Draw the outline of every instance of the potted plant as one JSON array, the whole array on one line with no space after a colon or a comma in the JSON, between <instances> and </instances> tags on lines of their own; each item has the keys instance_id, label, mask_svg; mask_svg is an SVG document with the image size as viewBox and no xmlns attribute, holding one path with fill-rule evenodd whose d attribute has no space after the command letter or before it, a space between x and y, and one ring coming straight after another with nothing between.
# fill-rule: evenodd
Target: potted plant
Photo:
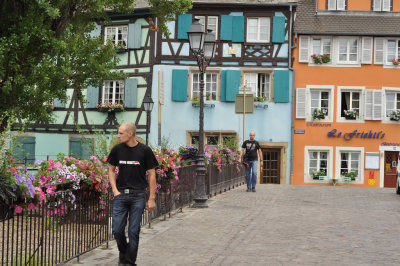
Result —
<instances>
[{"instance_id":1,"label":"potted plant","mask_svg":"<svg viewBox=\"0 0 400 266\"><path fill-rule=\"evenodd\" d=\"M392 59L392 63L394 66L398 66L399 64L399 59Z\"/></svg>"},{"instance_id":2,"label":"potted plant","mask_svg":"<svg viewBox=\"0 0 400 266\"><path fill-rule=\"evenodd\" d=\"M192 102L192 106L195 107L199 107L200 105L200 99L197 95L196 97L193 97Z\"/></svg>"},{"instance_id":3,"label":"potted plant","mask_svg":"<svg viewBox=\"0 0 400 266\"><path fill-rule=\"evenodd\" d=\"M322 177L326 177L326 171L323 169L319 170L321 171L313 171L312 173L312 177L314 180L318 180Z\"/></svg>"},{"instance_id":4,"label":"potted plant","mask_svg":"<svg viewBox=\"0 0 400 266\"><path fill-rule=\"evenodd\" d=\"M343 174L345 178L346 178L352 181L356 181L355 180L357 176L357 172L355 171L349 171L351 172L347 172Z\"/></svg>"},{"instance_id":5,"label":"potted plant","mask_svg":"<svg viewBox=\"0 0 400 266\"><path fill-rule=\"evenodd\" d=\"M355 120L359 115L358 111L353 109L349 109L351 110L344 110L345 118L349 120Z\"/></svg>"},{"instance_id":6,"label":"potted plant","mask_svg":"<svg viewBox=\"0 0 400 266\"><path fill-rule=\"evenodd\" d=\"M124 41L120 42L117 43L119 44L113 44L113 46L116 50L117 53L121 53L126 51L126 45Z\"/></svg>"},{"instance_id":7,"label":"potted plant","mask_svg":"<svg viewBox=\"0 0 400 266\"><path fill-rule=\"evenodd\" d=\"M315 54L311 55L311 59L312 58L314 63L317 64L329 63L331 61L330 56L330 54L328 53L320 55Z\"/></svg>"},{"instance_id":8,"label":"potted plant","mask_svg":"<svg viewBox=\"0 0 400 266\"><path fill-rule=\"evenodd\" d=\"M399 110L397 111L392 111L390 114L390 120L395 121L399 121L400 119L400 112Z\"/></svg>"},{"instance_id":9,"label":"potted plant","mask_svg":"<svg viewBox=\"0 0 400 266\"><path fill-rule=\"evenodd\" d=\"M97 107L98 111L103 112L122 112L124 111L124 107L123 104L109 102L107 103L103 103L97 104Z\"/></svg>"},{"instance_id":10,"label":"potted plant","mask_svg":"<svg viewBox=\"0 0 400 266\"><path fill-rule=\"evenodd\" d=\"M317 108L313 110L312 115L313 120L317 120L316 119L320 120L325 118L327 114L327 110L325 109L317 109Z\"/></svg>"},{"instance_id":11,"label":"potted plant","mask_svg":"<svg viewBox=\"0 0 400 266\"><path fill-rule=\"evenodd\" d=\"M266 96L255 96L254 99L255 102L262 102L266 101L267 97L266 99Z\"/></svg>"}]
</instances>

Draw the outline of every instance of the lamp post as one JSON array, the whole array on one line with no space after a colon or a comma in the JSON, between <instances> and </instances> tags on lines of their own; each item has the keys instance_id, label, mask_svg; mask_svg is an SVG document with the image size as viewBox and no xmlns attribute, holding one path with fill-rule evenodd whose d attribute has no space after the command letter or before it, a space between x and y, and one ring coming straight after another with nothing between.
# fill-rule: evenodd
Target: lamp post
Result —
<instances>
[{"instance_id":1,"label":"lamp post","mask_svg":"<svg viewBox=\"0 0 400 266\"><path fill-rule=\"evenodd\" d=\"M198 66L200 71L200 103L199 126L199 146L197 158L196 179L195 203L192 207L199 208L209 207L206 202L208 197L205 191L205 171L206 173L204 158L204 74L206 69L214 55L216 46L215 35L211 30L205 31L203 25L199 23L199 19L194 19L187 34L188 33L190 49L194 56L196 57Z\"/></svg>"},{"instance_id":2,"label":"lamp post","mask_svg":"<svg viewBox=\"0 0 400 266\"><path fill-rule=\"evenodd\" d=\"M153 108L154 103L151 97L149 96L145 96L145 98L143 100L143 104L144 110L145 110L147 114L146 127L146 145L148 145L148 137L150 129L149 121L150 119L150 114Z\"/></svg>"}]
</instances>

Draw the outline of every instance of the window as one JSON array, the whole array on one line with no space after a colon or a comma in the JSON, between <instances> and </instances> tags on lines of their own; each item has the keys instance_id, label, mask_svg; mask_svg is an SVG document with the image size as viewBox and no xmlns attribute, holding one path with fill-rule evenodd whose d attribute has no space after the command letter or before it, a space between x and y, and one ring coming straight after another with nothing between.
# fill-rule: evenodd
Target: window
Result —
<instances>
[{"instance_id":1,"label":"window","mask_svg":"<svg viewBox=\"0 0 400 266\"><path fill-rule=\"evenodd\" d=\"M106 103L110 102L114 104L123 104L124 94L124 81L105 81L104 83L102 95L102 103Z\"/></svg>"},{"instance_id":2,"label":"window","mask_svg":"<svg viewBox=\"0 0 400 266\"><path fill-rule=\"evenodd\" d=\"M32 137L24 136L22 137L16 137L17 147L15 147L15 155L16 163L21 164L33 164L35 161L35 137Z\"/></svg>"},{"instance_id":3,"label":"window","mask_svg":"<svg viewBox=\"0 0 400 266\"><path fill-rule=\"evenodd\" d=\"M348 174L352 172L356 174L356 177L351 181L355 181L355 178L357 178L359 174L360 170L360 152L340 152L340 176L343 177L348 176Z\"/></svg>"},{"instance_id":4,"label":"window","mask_svg":"<svg viewBox=\"0 0 400 266\"><path fill-rule=\"evenodd\" d=\"M207 135L206 138L206 144L211 147L216 147L219 143L219 135Z\"/></svg>"},{"instance_id":5,"label":"window","mask_svg":"<svg viewBox=\"0 0 400 266\"><path fill-rule=\"evenodd\" d=\"M205 100L213 101L217 100L218 77L218 73L205 73L205 86L204 91L205 95ZM200 73L193 73L192 76L192 99L199 98L200 94Z\"/></svg>"},{"instance_id":6,"label":"window","mask_svg":"<svg viewBox=\"0 0 400 266\"><path fill-rule=\"evenodd\" d=\"M257 97L265 97L267 101L268 100L270 99L270 74L268 73L245 73L244 76L246 86L246 93L252 93ZM243 89L240 89L240 93L243 93Z\"/></svg>"},{"instance_id":7,"label":"window","mask_svg":"<svg viewBox=\"0 0 400 266\"><path fill-rule=\"evenodd\" d=\"M94 139L92 138L72 137L70 139L70 149L69 156L71 156L75 158L84 159L89 159L90 156L93 155L94 151Z\"/></svg>"},{"instance_id":8,"label":"window","mask_svg":"<svg viewBox=\"0 0 400 266\"><path fill-rule=\"evenodd\" d=\"M319 175L321 175L326 176L328 171L328 151L317 151L313 150L315 151L310 151L308 152L309 162L308 169L308 173L311 178L315 180L319 180Z\"/></svg>"},{"instance_id":9,"label":"window","mask_svg":"<svg viewBox=\"0 0 400 266\"><path fill-rule=\"evenodd\" d=\"M312 90L310 91L311 101L310 107L311 109L311 114L313 114L314 110L322 110L326 117L330 117L330 93L329 91L319 90Z\"/></svg>"},{"instance_id":10,"label":"window","mask_svg":"<svg viewBox=\"0 0 400 266\"><path fill-rule=\"evenodd\" d=\"M391 60L395 60L399 59L400 49L400 40L388 40L387 43L387 52L386 63L389 64L393 64L393 61Z\"/></svg>"},{"instance_id":11,"label":"window","mask_svg":"<svg viewBox=\"0 0 400 266\"><path fill-rule=\"evenodd\" d=\"M358 39L354 38L343 38L345 39L340 39L338 40L339 44L339 49L338 62L344 64L351 64L358 63Z\"/></svg>"},{"instance_id":12,"label":"window","mask_svg":"<svg viewBox=\"0 0 400 266\"><path fill-rule=\"evenodd\" d=\"M236 134L236 132L222 132L214 131L212 132L205 132L204 135L204 144L206 144L211 147L215 147L219 145L230 148L230 149L237 150L238 146ZM199 137L198 132L188 132L189 140L191 141L187 144L193 146L198 146L199 141Z\"/></svg>"},{"instance_id":13,"label":"window","mask_svg":"<svg viewBox=\"0 0 400 266\"><path fill-rule=\"evenodd\" d=\"M360 113L360 109L361 103L360 104L361 98L361 92L357 91L342 91L341 94L341 112L340 116L342 117L346 117L349 119L353 119L351 115L349 115L348 111L353 111L357 113L359 118ZM353 118L356 119L356 117Z\"/></svg>"},{"instance_id":14,"label":"window","mask_svg":"<svg viewBox=\"0 0 400 266\"><path fill-rule=\"evenodd\" d=\"M346 0L329 0L327 1L328 9L329 10L345 10L346 6Z\"/></svg>"},{"instance_id":15,"label":"window","mask_svg":"<svg viewBox=\"0 0 400 266\"><path fill-rule=\"evenodd\" d=\"M391 11L391 0L373 0L373 11Z\"/></svg>"},{"instance_id":16,"label":"window","mask_svg":"<svg viewBox=\"0 0 400 266\"><path fill-rule=\"evenodd\" d=\"M270 18L266 17L261 17L257 18L248 18L247 21L247 42L269 42L270 40Z\"/></svg>"},{"instance_id":17,"label":"window","mask_svg":"<svg viewBox=\"0 0 400 266\"><path fill-rule=\"evenodd\" d=\"M116 47L118 45L126 48L127 46L127 40L128 30L128 26L115 26L113 27L106 27L105 30L105 41L106 43L109 39Z\"/></svg>"},{"instance_id":18,"label":"window","mask_svg":"<svg viewBox=\"0 0 400 266\"><path fill-rule=\"evenodd\" d=\"M313 51L312 54L320 55L327 54L331 54L331 48L332 42L331 38L313 38L312 41L312 47Z\"/></svg>"},{"instance_id":19,"label":"window","mask_svg":"<svg viewBox=\"0 0 400 266\"><path fill-rule=\"evenodd\" d=\"M213 30L213 34L214 32L217 40L218 36L218 16L196 16L194 17L200 19L200 23L205 26L205 29L209 29ZM207 19L207 23L205 23L206 17Z\"/></svg>"},{"instance_id":20,"label":"window","mask_svg":"<svg viewBox=\"0 0 400 266\"><path fill-rule=\"evenodd\" d=\"M386 91L386 117L390 117L390 115L394 112L400 111L400 92L388 91Z\"/></svg>"}]
</instances>

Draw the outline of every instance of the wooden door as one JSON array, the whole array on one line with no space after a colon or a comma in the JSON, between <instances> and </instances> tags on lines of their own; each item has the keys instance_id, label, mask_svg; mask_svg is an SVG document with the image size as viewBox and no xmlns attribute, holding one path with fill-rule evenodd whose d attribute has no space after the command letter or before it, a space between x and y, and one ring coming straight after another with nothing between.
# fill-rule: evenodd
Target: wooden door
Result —
<instances>
[{"instance_id":1,"label":"wooden door","mask_svg":"<svg viewBox=\"0 0 400 266\"><path fill-rule=\"evenodd\" d=\"M385 151L385 155L384 176L384 187L393 188L397 187L396 186L397 160L399 155L399 151Z\"/></svg>"},{"instance_id":2,"label":"wooden door","mask_svg":"<svg viewBox=\"0 0 400 266\"><path fill-rule=\"evenodd\" d=\"M273 183L274 184L280 184L280 149L264 149L262 150L263 154L263 164L262 175L260 181L261 184Z\"/></svg>"}]
</instances>

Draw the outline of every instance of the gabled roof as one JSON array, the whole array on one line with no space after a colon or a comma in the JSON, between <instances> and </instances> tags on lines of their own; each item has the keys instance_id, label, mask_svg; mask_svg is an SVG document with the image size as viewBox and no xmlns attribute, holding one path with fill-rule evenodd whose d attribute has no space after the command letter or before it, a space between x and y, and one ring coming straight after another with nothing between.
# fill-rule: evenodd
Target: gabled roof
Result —
<instances>
[{"instance_id":1,"label":"gabled roof","mask_svg":"<svg viewBox=\"0 0 400 266\"><path fill-rule=\"evenodd\" d=\"M296 18L294 25L294 33L301 34L330 35L353 35L386 36L400 36L400 12L384 12L362 11L335 11L319 10L316 12L315 0L300 0L297 7Z\"/></svg>"}]
</instances>

